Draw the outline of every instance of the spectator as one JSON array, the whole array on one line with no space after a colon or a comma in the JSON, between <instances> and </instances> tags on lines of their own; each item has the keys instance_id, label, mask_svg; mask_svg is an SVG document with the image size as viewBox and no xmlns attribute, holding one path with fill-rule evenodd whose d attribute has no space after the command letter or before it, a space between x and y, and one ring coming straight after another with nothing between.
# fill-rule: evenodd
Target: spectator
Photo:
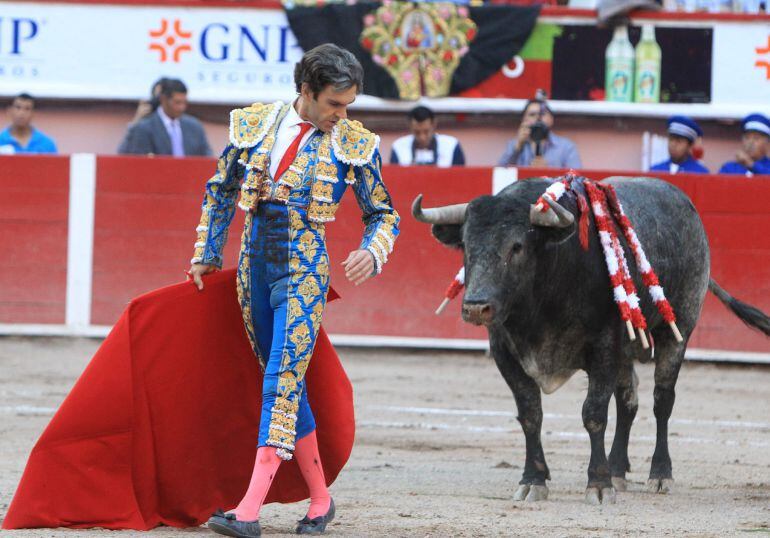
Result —
<instances>
[{"instance_id":1,"label":"spectator","mask_svg":"<svg viewBox=\"0 0 770 538\"><path fill-rule=\"evenodd\" d=\"M517 137L509 142L504 153L498 162L498 166L530 166L568 168L578 169L582 166L579 154L575 145L571 140L556 135L551 131L554 121L554 116L547 103L544 99L535 99L527 102L524 108Z\"/></svg>"},{"instance_id":2,"label":"spectator","mask_svg":"<svg viewBox=\"0 0 770 538\"><path fill-rule=\"evenodd\" d=\"M187 88L180 79L168 79L162 86L160 97L160 105L155 112L142 119L130 128L126 136L125 144L121 147L122 153L133 154L172 155L175 157L212 155L202 124L198 119L184 113L187 107Z\"/></svg>"},{"instance_id":3,"label":"spectator","mask_svg":"<svg viewBox=\"0 0 770 538\"><path fill-rule=\"evenodd\" d=\"M699 125L692 118L684 116L673 116L668 121L668 149L670 158L651 167L650 171L662 171L675 174L681 171L691 173L709 173L708 169L695 159L692 154L693 144L704 135Z\"/></svg>"},{"instance_id":4,"label":"spectator","mask_svg":"<svg viewBox=\"0 0 770 538\"><path fill-rule=\"evenodd\" d=\"M163 86L169 79L163 77L154 82L152 86L149 100L140 100L138 104L134 116L130 122L126 133L118 148L118 153L127 153L128 142L131 138L134 125L144 118L155 112L160 104L160 96Z\"/></svg>"},{"instance_id":5,"label":"spectator","mask_svg":"<svg viewBox=\"0 0 770 538\"><path fill-rule=\"evenodd\" d=\"M743 132L741 149L736 153L736 161L731 161L724 164L719 171L720 174L740 174L750 177L756 174L770 174L770 159L767 155L770 144L770 120L762 114L752 114L744 118L742 125Z\"/></svg>"},{"instance_id":6,"label":"spectator","mask_svg":"<svg viewBox=\"0 0 770 538\"><path fill-rule=\"evenodd\" d=\"M432 110L424 106L418 106L409 112L409 123L412 134L401 137L394 141L391 152L390 163L406 166L411 165L431 165L440 167L461 166L465 164L465 158L461 147L457 138L451 136L436 133L437 121Z\"/></svg>"},{"instance_id":7,"label":"spectator","mask_svg":"<svg viewBox=\"0 0 770 538\"><path fill-rule=\"evenodd\" d=\"M33 127L31 123L34 111L35 101L31 95L23 93L14 98L7 111L12 124L0 133L0 154L31 153L57 153L56 145L52 139Z\"/></svg>"}]
</instances>

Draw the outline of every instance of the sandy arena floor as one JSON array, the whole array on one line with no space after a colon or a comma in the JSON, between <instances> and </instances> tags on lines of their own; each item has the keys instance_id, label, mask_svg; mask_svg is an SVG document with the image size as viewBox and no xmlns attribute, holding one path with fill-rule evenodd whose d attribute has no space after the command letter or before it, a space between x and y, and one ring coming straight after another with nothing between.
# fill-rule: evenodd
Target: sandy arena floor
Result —
<instances>
[{"instance_id":1,"label":"sandy arena floor","mask_svg":"<svg viewBox=\"0 0 770 538\"><path fill-rule=\"evenodd\" d=\"M640 406L631 440L630 492L618 494L617 504L592 508L583 502L590 443L579 416L587 382L580 373L555 394L545 397L543 442L552 476L549 500L537 504L511 501L523 465L524 441L515 414L513 398L491 360L481 354L340 349L340 354L356 389L357 441L349 464L332 488L339 514L326 533L331 536L559 536L745 536L770 535L770 368L686 364L680 376L670 438L676 488L672 495L651 495L643 490L654 445L654 421L652 411L652 366L638 365ZM0 338L0 507L0 519L5 515L30 449L100 342L86 339ZM40 530L2 532L13 537L150 536L211 535L204 527L193 529L157 529L150 534L135 532ZM268 505L262 512L264 534L277 536L290 531L305 509L305 505ZM612 431L612 418L606 441L610 447Z\"/></svg>"}]
</instances>

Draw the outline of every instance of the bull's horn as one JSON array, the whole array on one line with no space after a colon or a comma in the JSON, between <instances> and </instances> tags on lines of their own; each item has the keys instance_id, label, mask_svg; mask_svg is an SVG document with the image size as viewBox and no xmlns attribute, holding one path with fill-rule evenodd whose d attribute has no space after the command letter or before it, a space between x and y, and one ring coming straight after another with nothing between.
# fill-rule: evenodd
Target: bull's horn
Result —
<instances>
[{"instance_id":1,"label":"bull's horn","mask_svg":"<svg viewBox=\"0 0 770 538\"><path fill-rule=\"evenodd\" d=\"M462 224L465 219L465 215L468 203L457 204L433 208L422 208L422 201L423 195L419 194L415 199L412 205L412 214L417 221L432 224Z\"/></svg>"},{"instance_id":2,"label":"bull's horn","mask_svg":"<svg viewBox=\"0 0 770 538\"><path fill-rule=\"evenodd\" d=\"M549 199L548 203L550 207L547 211L543 212L538 209L535 205L531 205L530 212L530 220L533 225L548 227L565 228L574 224L574 215L555 201Z\"/></svg>"}]
</instances>

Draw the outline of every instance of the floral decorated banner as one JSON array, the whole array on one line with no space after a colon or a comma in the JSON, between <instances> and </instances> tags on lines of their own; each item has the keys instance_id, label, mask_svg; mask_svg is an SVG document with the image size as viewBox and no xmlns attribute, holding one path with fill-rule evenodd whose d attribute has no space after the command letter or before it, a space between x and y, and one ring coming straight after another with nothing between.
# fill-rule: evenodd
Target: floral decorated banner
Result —
<instances>
[{"instance_id":1,"label":"floral decorated banner","mask_svg":"<svg viewBox=\"0 0 770 538\"><path fill-rule=\"evenodd\" d=\"M415 100L423 96L440 97L461 92L477 85L497 72L517 54L529 37L539 13L539 7L495 6L466 7L450 3L424 3L386 1L381 3L333 4L317 7L296 7L286 12L293 33L304 51L330 41L352 51L360 59L365 71L364 93L380 97Z\"/></svg>"}]
</instances>

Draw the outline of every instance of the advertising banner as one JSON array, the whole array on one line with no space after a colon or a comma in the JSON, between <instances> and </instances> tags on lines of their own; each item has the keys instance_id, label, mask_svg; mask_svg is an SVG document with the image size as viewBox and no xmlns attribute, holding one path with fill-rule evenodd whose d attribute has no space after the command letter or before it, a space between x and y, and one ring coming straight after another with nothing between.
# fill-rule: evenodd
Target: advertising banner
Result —
<instances>
[{"instance_id":1,"label":"advertising banner","mask_svg":"<svg viewBox=\"0 0 770 538\"><path fill-rule=\"evenodd\" d=\"M412 100L445 92L458 97L528 99L541 87L556 101L611 101L631 103L676 103L727 106L756 104L758 111L770 101L770 24L759 20L742 22L654 20L634 19L628 28L598 29L593 18L539 17L533 28L531 13L521 8L498 12L488 7L449 11L431 7L402 15L403 25L390 20L399 13L373 11L379 4L318 8L318 17L312 8L294 9L289 15L278 9L167 6L163 7L69 3L3 2L0 14L0 97L26 92L42 98L58 98L131 100L148 97L151 84L161 76L181 78L188 85L191 102L233 105L287 98L294 93L293 66L303 53L299 43L349 39L341 44L366 57L364 62L377 76L369 74L364 94ZM410 59L416 54L432 58L431 47L448 47L435 61L447 63L441 70L425 71ZM502 50L494 39L503 36L518 43L509 60L496 57L492 70L478 68ZM522 21L515 33L507 18L504 32L494 23L504 16ZM454 39L464 45L462 58L449 52ZM405 48L386 57L381 51L395 47ZM338 18L358 19L356 29Z\"/></svg>"},{"instance_id":2,"label":"advertising banner","mask_svg":"<svg viewBox=\"0 0 770 538\"><path fill-rule=\"evenodd\" d=\"M178 7L143 7L30 3L3 3L0 15L0 95L13 95L25 91L38 97L69 98L130 99L148 96L151 83L162 76L180 78L187 84L191 101L228 104L285 98L294 93L293 68L302 52L288 26L284 12L280 10L186 8Z\"/></svg>"},{"instance_id":3,"label":"advertising banner","mask_svg":"<svg viewBox=\"0 0 770 538\"><path fill-rule=\"evenodd\" d=\"M767 113L770 100L770 23L745 25L745 24L732 23L717 25L714 30L714 57L713 98L715 102L735 103L744 102L757 103L759 111Z\"/></svg>"}]
</instances>

